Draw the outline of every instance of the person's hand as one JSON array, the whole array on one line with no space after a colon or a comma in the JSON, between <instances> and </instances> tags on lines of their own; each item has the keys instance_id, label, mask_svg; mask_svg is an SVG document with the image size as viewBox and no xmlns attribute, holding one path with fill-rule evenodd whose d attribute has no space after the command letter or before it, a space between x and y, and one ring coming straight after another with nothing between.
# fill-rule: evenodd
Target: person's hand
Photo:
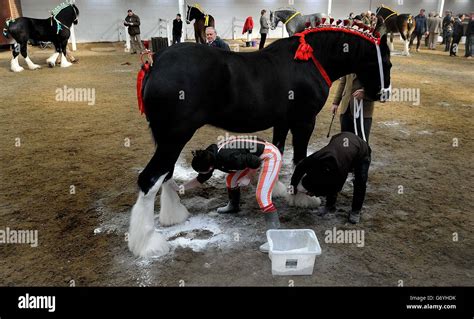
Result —
<instances>
[{"instance_id":1,"label":"person's hand","mask_svg":"<svg viewBox=\"0 0 474 319\"><path fill-rule=\"evenodd\" d=\"M129 23L130 26L134 25L132 24L134 23Z\"/></svg>"},{"instance_id":2,"label":"person's hand","mask_svg":"<svg viewBox=\"0 0 474 319\"><path fill-rule=\"evenodd\" d=\"M337 111L339 106L340 105L336 104L333 103L331 107L331 112L332 114L336 114Z\"/></svg>"},{"instance_id":3,"label":"person's hand","mask_svg":"<svg viewBox=\"0 0 474 319\"><path fill-rule=\"evenodd\" d=\"M359 89L355 91L355 92L351 95L357 99L364 99L365 95L364 89Z\"/></svg>"}]
</instances>

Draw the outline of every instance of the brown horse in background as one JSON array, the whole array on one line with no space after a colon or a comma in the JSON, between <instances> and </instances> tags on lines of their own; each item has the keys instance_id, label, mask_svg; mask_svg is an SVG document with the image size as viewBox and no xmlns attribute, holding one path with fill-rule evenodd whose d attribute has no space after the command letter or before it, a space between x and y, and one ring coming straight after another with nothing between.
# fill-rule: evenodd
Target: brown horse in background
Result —
<instances>
[{"instance_id":1,"label":"brown horse in background","mask_svg":"<svg viewBox=\"0 0 474 319\"><path fill-rule=\"evenodd\" d=\"M193 20L195 20L194 27L195 35L195 39L196 43L206 44L205 28L210 26L215 28L215 22L214 18L210 15L205 14L199 7L195 6L191 6L187 5L186 23L189 24Z\"/></svg>"},{"instance_id":2,"label":"brown horse in background","mask_svg":"<svg viewBox=\"0 0 474 319\"><path fill-rule=\"evenodd\" d=\"M387 33L390 33L390 39L389 46L391 51L394 52L393 39L393 33L399 33L403 40L405 45L404 48L403 55L409 56L409 42L411 35L415 29L415 20L411 14L399 14L394 10L383 5L377 8L376 15L381 16L384 20Z\"/></svg>"}]
</instances>

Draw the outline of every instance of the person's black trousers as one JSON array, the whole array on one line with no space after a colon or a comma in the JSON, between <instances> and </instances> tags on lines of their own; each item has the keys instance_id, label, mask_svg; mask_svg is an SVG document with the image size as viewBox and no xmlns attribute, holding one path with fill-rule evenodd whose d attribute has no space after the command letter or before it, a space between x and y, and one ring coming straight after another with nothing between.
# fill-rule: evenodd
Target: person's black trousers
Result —
<instances>
[{"instance_id":1,"label":"person's black trousers","mask_svg":"<svg viewBox=\"0 0 474 319\"><path fill-rule=\"evenodd\" d=\"M172 44L176 44L181 42L181 36L173 35L172 42Z\"/></svg>"},{"instance_id":2,"label":"person's black trousers","mask_svg":"<svg viewBox=\"0 0 474 319\"><path fill-rule=\"evenodd\" d=\"M261 33L261 38L259 46L259 50L263 49L264 47L265 42L266 40L267 34L265 33Z\"/></svg>"},{"instance_id":3,"label":"person's black trousers","mask_svg":"<svg viewBox=\"0 0 474 319\"><path fill-rule=\"evenodd\" d=\"M344 114L340 115L340 118L341 132L347 131L355 134L353 119L353 117L351 113L349 107ZM368 144L369 140L370 133L372 122L372 118L364 118L364 131L367 142ZM358 134L357 135L361 138L363 138L361 128L360 118L358 118L357 120L356 118Z\"/></svg>"}]
</instances>

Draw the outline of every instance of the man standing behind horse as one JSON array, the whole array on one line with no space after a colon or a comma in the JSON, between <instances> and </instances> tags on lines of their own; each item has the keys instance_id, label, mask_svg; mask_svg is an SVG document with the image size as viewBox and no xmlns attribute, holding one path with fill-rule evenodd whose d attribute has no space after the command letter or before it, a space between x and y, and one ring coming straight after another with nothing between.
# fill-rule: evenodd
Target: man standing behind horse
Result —
<instances>
[{"instance_id":1,"label":"man standing behind horse","mask_svg":"<svg viewBox=\"0 0 474 319\"><path fill-rule=\"evenodd\" d=\"M419 52L419 50L421 39L424 34L427 34L428 29L427 28L427 20L425 14L425 10L421 9L418 15L414 17L415 21L415 29L410 38L409 48L410 46L410 49L412 45L415 38L417 38L416 51L417 52Z\"/></svg>"},{"instance_id":2,"label":"man standing behind horse","mask_svg":"<svg viewBox=\"0 0 474 319\"><path fill-rule=\"evenodd\" d=\"M437 13L430 13L430 17L428 19L429 44L429 49L431 50L435 50L438 39L438 34L439 36L440 31L442 31L442 20L438 15Z\"/></svg>"},{"instance_id":3,"label":"man standing behind horse","mask_svg":"<svg viewBox=\"0 0 474 319\"><path fill-rule=\"evenodd\" d=\"M182 32L182 27L183 23L181 19L181 15L178 13L176 17L177 18L173 20L172 37L173 36L172 44L180 43L181 42Z\"/></svg>"},{"instance_id":4,"label":"man standing behind horse","mask_svg":"<svg viewBox=\"0 0 474 319\"><path fill-rule=\"evenodd\" d=\"M265 44L267 35L269 31L269 26L267 18L265 17L266 11L265 9L261 10L260 26L260 30L261 38L259 46L259 50L263 49Z\"/></svg>"},{"instance_id":5,"label":"man standing behind horse","mask_svg":"<svg viewBox=\"0 0 474 319\"><path fill-rule=\"evenodd\" d=\"M144 51L144 47L141 41L140 36L140 18L135 14L133 12L130 8L128 11L127 17L125 18L124 25L129 27L128 28L128 32L130 36L131 48L131 54L142 53L140 52Z\"/></svg>"},{"instance_id":6,"label":"man standing behind horse","mask_svg":"<svg viewBox=\"0 0 474 319\"><path fill-rule=\"evenodd\" d=\"M205 33L206 31L206 35L207 45L214 47L216 47L230 52L230 48L228 44L219 37L217 36L217 32L214 27L207 27Z\"/></svg>"}]
</instances>

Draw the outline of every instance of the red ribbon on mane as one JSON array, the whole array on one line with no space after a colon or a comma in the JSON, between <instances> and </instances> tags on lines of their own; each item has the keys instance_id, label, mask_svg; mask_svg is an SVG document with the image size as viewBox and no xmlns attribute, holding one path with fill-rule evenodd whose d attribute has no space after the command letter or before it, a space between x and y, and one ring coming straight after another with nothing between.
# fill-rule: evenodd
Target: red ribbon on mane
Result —
<instances>
[{"instance_id":1,"label":"red ribbon on mane","mask_svg":"<svg viewBox=\"0 0 474 319\"><path fill-rule=\"evenodd\" d=\"M137 92L138 106L141 113L142 115L145 111L145 110L142 93L143 83L144 78L147 72L148 73L150 69L150 65L147 60L142 66L142 67L138 73L137 78Z\"/></svg>"}]
</instances>

